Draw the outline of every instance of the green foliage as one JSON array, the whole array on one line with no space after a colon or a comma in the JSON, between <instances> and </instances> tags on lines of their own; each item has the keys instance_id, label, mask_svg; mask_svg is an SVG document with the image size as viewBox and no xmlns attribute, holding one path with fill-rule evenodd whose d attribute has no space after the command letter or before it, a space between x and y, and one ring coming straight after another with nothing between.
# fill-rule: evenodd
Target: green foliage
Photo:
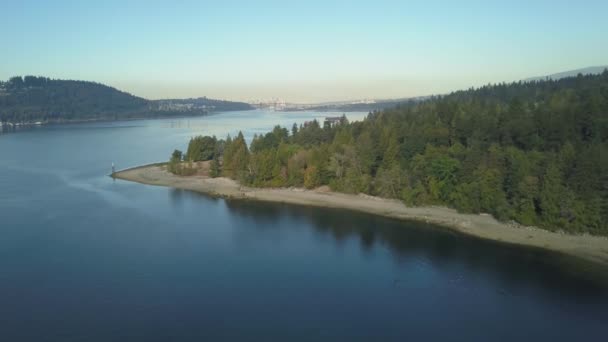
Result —
<instances>
[{"instance_id":1,"label":"green foliage","mask_svg":"<svg viewBox=\"0 0 608 342\"><path fill-rule=\"evenodd\" d=\"M460 162L448 156L446 149L438 149L429 144L424 154L419 154L412 159L411 164L413 176L420 181L430 195L433 202L440 203L447 202L451 193L456 185L457 177L460 167Z\"/></svg>"},{"instance_id":2,"label":"green foliage","mask_svg":"<svg viewBox=\"0 0 608 342\"><path fill-rule=\"evenodd\" d=\"M251 151L254 152L270 149L276 149L280 143L287 141L288 135L288 130L279 126L275 126L272 132L270 132L262 136L255 135L252 141L251 146Z\"/></svg>"},{"instance_id":3,"label":"green foliage","mask_svg":"<svg viewBox=\"0 0 608 342\"><path fill-rule=\"evenodd\" d=\"M226 142L224 150L223 163L222 171L224 175L233 178L237 178L242 181L249 182L249 175L246 173L251 171L249 168L249 151L243 135L240 131L238 135L233 141L229 136Z\"/></svg>"},{"instance_id":4,"label":"green foliage","mask_svg":"<svg viewBox=\"0 0 608 342\"><path fill-rule=\"evenodd\" d=\"M168 164L168 171L172 173L177 173L178 168L182 160L182 153L181 151L176 149L172 154Z\"/></svg>"},{"instance_id":5,"label":"green foliage","mask_svg":"<svg viewBox=\"0 0 608 342\"><path fill-rule=\"evenodd\" d=\"M205 136L198 136L191 139L189 143L187 153L185 159L192 162L212 160L215 157L217 149L217 140L215 137Z\"/></svg>"},{"instance_id":6,"label":"green foliage","mask_svg":"<svg viewBox=\"0 0 608 342\"><path fill-rule=\"evenodd\" d=\"M312 189L317 187L321 185L321 176L319 171L317 167L315 166L310 166L305 170L304 177L304 186L309 189Z\"/></svg>"},{"instance_id":7,"label":"green foliage","mask_svg":"<svg viewBox=\"0 0 608 342\"><path fill-rule=\"evenodd\" d=\"M403 190L407 184L407 179L399 166L395 164L388 169L384 168L379 169L374 180L374 184L375 194L382 197L393 198L400 198Z\"/></svg>"},{"instance_id":8,"label":"green foliage","mask_svg":"<svg viewBox=\"0 0 608 342\"><path fill-rule=\"evenodd\" d=\"M334 190L351 193L364 193L403 200L408 205L446 205L468 213L489 213L501 220L514 220L523 224L574 232L608 234L608 157L608 71L601 75L570 78L554 81L502 84L462 91L416 103L407 103L396 108L372 113L362 122L321 125L315 120L289 130L276 126L272 132L254 138L249 151L241 134L235 139L228 137L217 150L223 161L221 174L254 186L294 186L310 188L328 184Z\"/></svg>"},{"instance_id":9,"label":"green foliage","mask_svg":"<svg viewBox=\"0 0 608 342\"><path fill-rule=\"evenodd\" d=\"M219 160L219 156L215 155L211 162L210 166L209 175L213 178L215 178L219 176L221 172L220 164Z\"/></svg>"},{"instance_id":10,"label":"green foliage","mask_svg":"<svg viewBox=\"0 0 608 342\"><path fill-rule=\"evenodd\" d=\"M183 163L183 155L182 151L178 150L174 150L169 161L167 165L167 170L172 173L178 175L183 176L193 175L196 171L189 163Z\"/></svg>"}]
</instances>

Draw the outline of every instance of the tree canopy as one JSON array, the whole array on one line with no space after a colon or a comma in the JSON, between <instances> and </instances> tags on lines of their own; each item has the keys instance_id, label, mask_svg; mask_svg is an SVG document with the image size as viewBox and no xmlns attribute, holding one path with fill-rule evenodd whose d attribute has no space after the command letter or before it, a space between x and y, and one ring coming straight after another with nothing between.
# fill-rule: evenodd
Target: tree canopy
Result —
<instances>
[{"instance_id":1,"label":"tree canopy","mask_svg":"<svg viewBox=\"0 0 608 342\"><path fill-rule=\"evenodd\" d=\"M278 126L270 133L254 137L249 149L242 136L219 141L225 148L220 154L223 160L218 172L251 186L268 187L291 186L312 188L328 184L333 190L350 193L362 193L400 199L411 205L446 205L468 213L489 213L501 220L512 220L527 225L534 225L554 230L608 234L608 70L600 75L577 76L563 79L491 85L431 98L421 102L404 103L394 108L371 113L361 122L320 125L316 120L287 130Z\"/></svg>"}]
</instances>

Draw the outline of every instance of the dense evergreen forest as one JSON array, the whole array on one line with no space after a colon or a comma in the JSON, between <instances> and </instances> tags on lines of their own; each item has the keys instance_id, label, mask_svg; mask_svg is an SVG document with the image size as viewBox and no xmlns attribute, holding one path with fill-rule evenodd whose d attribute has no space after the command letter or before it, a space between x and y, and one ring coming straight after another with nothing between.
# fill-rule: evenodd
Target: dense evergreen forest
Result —
<instances>
[{"instance_id":1,"label":"dense evergreen forest","mask_svg":"<svg viewBox=\"0 0 608 342\"><path fill-rule=\"evenodd\" d=\"M204 98L180 100L147 100L98 83L82 81L62 80L55 80L44 77L27 76L23 77L18 76L10 78L7 82L0 82L0 121L15 123L40 121L45 122L56 122L78 120L120 119L169 116L174 115L202 115L212 111L244 110L253 109L249 104L237 102L215 100Z\"/></svg>"},{"instance_id":2,"label":"dense evergreen forest","mask_svg":"<svg viewBox=\"0 0 608 342\"><path fill-rule=\"evenodd\" d=\"M171 158L170 169L177 173L188 173L188 164L179 161L212 160L212 175L223 175L256 187L281 187L290 186L312 188L328 184L333 190L350 193L362 193L403 200L409 205L446 205L467 213L490 213L500 220L513 220L522 224L579 233L608 234L608 70L599 75L579 76L554 81L550 80L485 86L369 114L366 120L359 122L320 123L315 121L288 129L276 126L272 132L254 138L249 147L242 134L222 140L211 137L193 137L185 154L177 150Z\"/></svg>"}]
</instances>

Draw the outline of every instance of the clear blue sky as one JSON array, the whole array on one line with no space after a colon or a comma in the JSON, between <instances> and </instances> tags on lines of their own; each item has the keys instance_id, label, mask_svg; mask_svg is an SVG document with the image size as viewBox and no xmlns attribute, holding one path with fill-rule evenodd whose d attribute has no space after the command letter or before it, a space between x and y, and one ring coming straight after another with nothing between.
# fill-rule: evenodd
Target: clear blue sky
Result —
<instances>
[{"instance_id":1,"label":"clear blue sky","mask_svg":"<svg viewBox=\"0 0 608 342\"><path fill-rule=\"evenodd\" d=\"M512 80L590 66L608 64L608 1L364 1L263 1L18 1L0 0L0 79L26 74L99 81L147 98L206 96L233 99L280 97L290 101L304 102L342 99L402 97L437 93L495 82Z\"/></svg>"}]
</instances>

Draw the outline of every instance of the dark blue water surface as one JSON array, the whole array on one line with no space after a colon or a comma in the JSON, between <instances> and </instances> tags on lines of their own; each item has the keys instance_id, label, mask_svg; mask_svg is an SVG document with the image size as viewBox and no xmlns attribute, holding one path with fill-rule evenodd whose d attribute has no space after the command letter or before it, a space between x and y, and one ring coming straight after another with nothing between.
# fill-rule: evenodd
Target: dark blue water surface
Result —
<instances>
[{"instance_id":1,"label":"dark blue water surface","mask_svg":"<svg viewBox=\"0 0 608 342\"><path fill-rule=\"evenodd\" d=\"M253 111L190 119L85 124L47 127L0 135L0 341L75 341L356 340L458 340L462 341L531 340L605 340L608 323L608 289L604 280L605 271L550 253L506 246L466 237L439 228L346 211L216 199L189 192L113 180L106 176L113 161L120 167L165 160L175 147L184 149L190 136L198 134L222 135L243 129L248 137L271 128L275 123L288 124L309 120L313 113L278 113ZM360 118L365 114L356 112L352 118Z\"/></svg>"}]
</instances>

